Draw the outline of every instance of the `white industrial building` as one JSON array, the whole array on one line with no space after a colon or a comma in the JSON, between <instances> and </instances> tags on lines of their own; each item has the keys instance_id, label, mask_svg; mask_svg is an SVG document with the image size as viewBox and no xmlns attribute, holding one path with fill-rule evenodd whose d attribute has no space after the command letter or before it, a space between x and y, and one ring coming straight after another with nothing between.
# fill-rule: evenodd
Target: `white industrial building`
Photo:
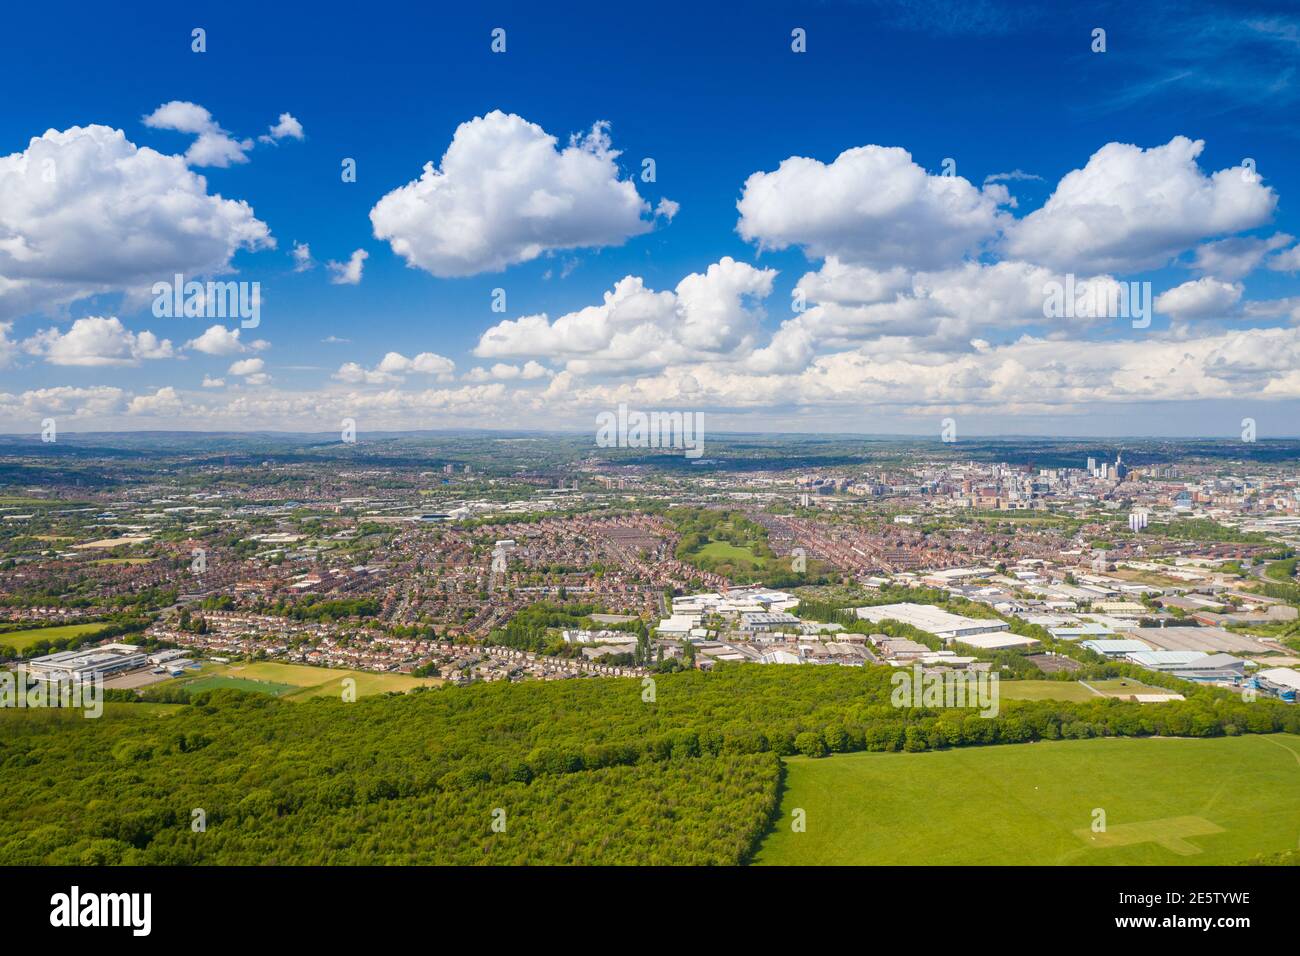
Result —
<instances>
[{"instance_id":1,"label":"white industrial building","mask_svg":"<svg viewBox=\"0 0 1300 956\"><path fill-rule=\"evenodd\" d=\"M1081 641L1081 646L1105 657L1119 659L1132 654L1152 651L1150 646L1139 640L1123 639L1098 639Z\"/></svg>"},{"instance_id":2,"label":"white industrial building","mask_svg":"<svg viewBox=\"0 0 1300 956\"><path fill-rule=\"evenodd\" d=\"M43 680L57 679L86 681L145 666L149 658L134 645L124 644L107 644L98 647L60 652L35 658L26 663L27 671L34 679Z\"/></svg>"},{"instance_id":3,"label":"white industrial building","mask_svg":"<svg viewBox=\"0 0 1300 956\"><path fill-rule=\"evenodd\" d=\"M911 603L901 603L855 608L857 618L877 623L886 620L895 620L912 626L946 640L962 640L975 635L990 634L1009 630L1009 623L996 619L974 619L950 613L934 606Z\"/></svg>"},{"instance_id":4,"label":"white industrial building","mask_svg":"<svg viewBox=\"0 0 1300 956\"><path fill-rule=\"evenodd\" d=\"M1300 671L1281 667L1260 670L1256 676L1261 680L1275 686L1295 691L1300 691Z\"/></svg>"},{"instance_id":5,"label":"white industrial building","mask_svg":"<svg viewBox=\"0 0 1300 956\"><path fill-rule=\"evenodd\" d=\"M1145 668L1189 680L1231 680L1243 678L1246 661L1222 653L1210 654L1188 651L1146 651L1127 654L1129 661Z\"/></svg>"}]
</instances>

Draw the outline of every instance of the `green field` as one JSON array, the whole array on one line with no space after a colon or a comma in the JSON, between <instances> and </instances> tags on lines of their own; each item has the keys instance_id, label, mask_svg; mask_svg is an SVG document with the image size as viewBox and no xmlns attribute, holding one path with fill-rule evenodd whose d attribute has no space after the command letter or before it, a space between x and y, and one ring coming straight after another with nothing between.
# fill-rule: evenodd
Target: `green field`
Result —
<instances>
[{"instance_id":1,"label":"green field","mask_svg":"<svg viewBox=\"0 0 1300 956\"><path fill-rule=\"evenodd\" d=\"M744 561L757 563L761 560L750 549L736 546L726 541L711 541L696 552L699 557L724 562Z\"/></svg>"},{"instance_id":2,"label":"green field","mask_svg":"<svg viewBox=\"0 0 1300 956\"><path fill-rule=\"evenodd\" d=\"M152 686L159 688L182 687L191 693L224 688L264 693L299 701L315 697L342 697L345 677L356 681L355 689L358 697L391 692L407 692L415 687L440 684L439 680L388 673L374 673L344 669L324 668L298 664L265 661L252 663L218 664L207 663L192 675L188 675Z\"/></svg>"},{"instance_id":3,"label":"green field","mask_svg":"<svg viewBox=\"0 0 1300 956\"><path fill-rule=\"evenodd\" d=\"M1150 686L1131 678L1116 678L1112 679L1087 681L1088 685L1106 696L1126 697L1135 694L1141 693L1158 694L1169 693L1168 689Z\"/></svg>"},{"instance_id":4,"label":"green field","mask_svg":"<svg viewBox=\"0 0 1300 956\"><path fill-rule=\"evenodd\" d=\"M268 694L279 697L300 689L293 685L228 676L201 676L196 679L186 682L184 687L192 693L222 689L229 689Z\"/></svg>"},{"instance_id":5,"label":"green field","mask_svg":"<svg viewBox=\"0 0 1300 956\"><path fill-rule=\"evenodd\" d=\"M1300 843L1300 736L1277 734L1203 739L1167 738L1109 738L970 748L920 753L857 753L821 759L789 758L778 821L762 842L755 861L760 864L922 864L1181 865L1232 864L1257 855L1295 849ZM1095 808L1106 811L1106 832L1092 832ZM792 830L795 809L805 811L806 831Z\"/></svg>"},{"instance_id":6,"label":"green field","mask_svg":"<svg viewBox=\"0 0 1300 956\"><path fill-rule=\"evenodd\" d=\"M55 640L95 633L106 628L104 623L87 623L80 624L28 629L0 633L0 644L4 644L20 652L40 640Z\"/></svg>"},{"instance_id":7,"label":"green field","mask_svg":"<svg viewBox=\"0 0 1300 956\"><path fill-rule=\"evenodd\" d=\"M1088 686L1076 681L1034 680L1003 680L999 682L999 696L1008 700L1040 700L1085 701L1102 697L1117 696L1123 698L1136 693L1167 693L1165 689L1149 686L1128 677L1108 680L1094 680L1086 682Z\"/></svg>"},{"instance_id":8,"label":"green field","mask_svg":"<svg viewBox=\"0 0 1300 956\"><path fill-rule=\"evenodd\" d=\"M1046 700L1083 701L1099 697L1079 683L1071 681L1039 680L1000 680L998 687L1000 697L1009 700Z\"/></svg>"}]
</instances>

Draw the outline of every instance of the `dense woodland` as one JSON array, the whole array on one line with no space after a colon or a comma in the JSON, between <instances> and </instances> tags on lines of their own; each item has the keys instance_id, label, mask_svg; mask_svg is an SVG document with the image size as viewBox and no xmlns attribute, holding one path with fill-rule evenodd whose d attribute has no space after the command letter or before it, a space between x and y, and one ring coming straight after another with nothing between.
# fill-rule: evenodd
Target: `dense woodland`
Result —
<instances>
[{"instance_id":1,"label":"dense woodland","mask_svg":"<svg viewBox=\"0 0 1300 956\"><path fill-rule=\"evenodd\" d=\"M997 717L985 720L970 710L895 709L890 704L889 668L725 666L709 674L694 671L658 676L652 688L633 678L471 685L345 702L325 698L293 703L231 691L201 693L175 712L159 717L149 705L121 705L98 721L59 711L0 712L0 863L339 863L343 862L498 863L736 863L745 861L773 819L780 783L779 755L867 750L899 751L1109 735L1208 736L1300 730L1300 710L1267 699L1247 704L1223 692L1196 693L1183 702L1143 706L1104 698L1081 703L1004 701ZM206 832L190 829L195 808L206 812ZM492 829L497 809L504 811L505 832Z\"/></svg>"}]
</instances>

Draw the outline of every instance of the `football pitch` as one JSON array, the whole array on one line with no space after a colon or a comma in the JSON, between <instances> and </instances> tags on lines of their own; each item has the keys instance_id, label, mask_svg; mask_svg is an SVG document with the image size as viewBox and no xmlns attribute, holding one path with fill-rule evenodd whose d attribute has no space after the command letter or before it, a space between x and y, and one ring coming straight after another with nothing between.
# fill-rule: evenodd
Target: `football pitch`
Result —
<instances>
[{"instance_id":1,"label":"football pitch","mask_svg":"<svg viewBox=\"0 0 1300 956\"><path fill-rule=\"evenodd\" d=\"M1238 863L1260 854L1296 849L1300 842L1300 736L1276 734L1202 739L1162 738L1115 738L964 748L936 752L843 754L821 759L789 757L779 818L755 855L757 864L1212 865ZM801 810L804 832L795 830Z\"/></svg>"}]
</instances>

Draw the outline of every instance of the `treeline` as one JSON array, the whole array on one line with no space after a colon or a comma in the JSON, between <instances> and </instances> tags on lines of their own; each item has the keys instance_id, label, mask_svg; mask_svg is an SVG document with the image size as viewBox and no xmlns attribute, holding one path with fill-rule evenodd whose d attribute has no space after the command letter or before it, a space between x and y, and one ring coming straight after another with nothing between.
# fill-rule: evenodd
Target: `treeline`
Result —
<instances>
[{"instance_id":1,"label":"treeline","mask_svg":"<svg viewBox=\"0 0 1300 956\"><path fill-rule=\"evenodd\" d=\"M261 612L290 618L301 621L334 621L352 617L368 617L378 615L381 606L378 598L372 597L345 599L309 598L292 602L278 601L264 608Z\"/></svg>"},{"instance_id":2,"label":"treeline","mask_svg":"<svg viewBox=\"0 0 1300 956\"><path fill-rule=\"evenodd\" d=\"M292 703L225 690L194 694L191 705L165 719L120 714L77 722L8 721L0 738L0 863L641 862L739 862L764 828L775 805L778 776L774 755L917 750L1103 736L1208 736L1300 731L1300 710L1275 701L1201 695L1179 702L1143 706L1107 697L1083 702L1003 701L998 716L983 719L970 709L893 708L889 668L721 666L711 673L692 671L656 677L653 694L637 679L494 683L345 702L331 698ZM189 830L193 807L206 811L207 833ZM505 811L505 831L491 829L493 808Z\"/></svg>"}]
</instances>

